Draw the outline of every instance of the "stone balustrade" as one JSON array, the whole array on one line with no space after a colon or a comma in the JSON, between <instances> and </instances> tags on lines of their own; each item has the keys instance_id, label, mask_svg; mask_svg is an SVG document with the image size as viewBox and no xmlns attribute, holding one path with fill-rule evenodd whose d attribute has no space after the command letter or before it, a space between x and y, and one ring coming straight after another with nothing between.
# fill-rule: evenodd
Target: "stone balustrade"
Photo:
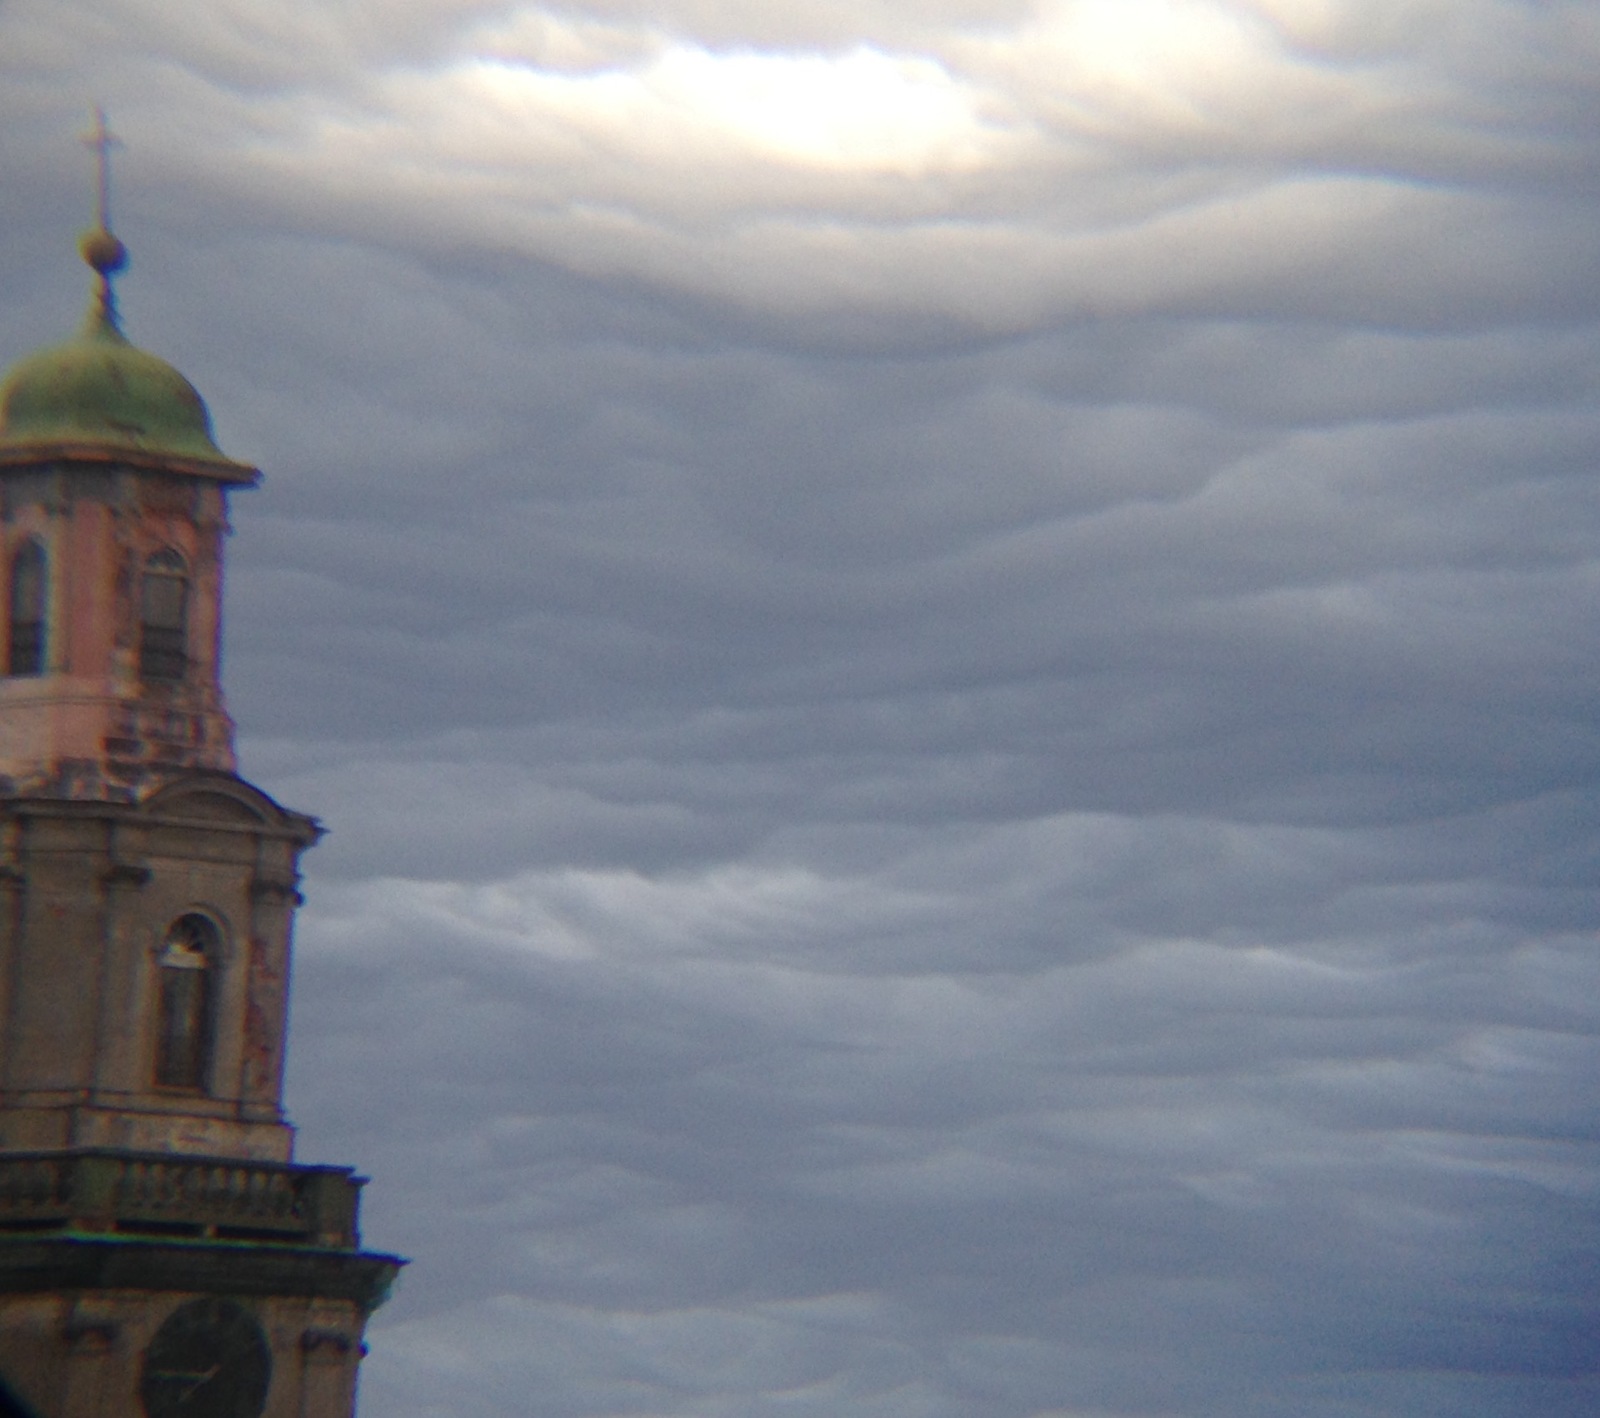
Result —
<instances>
[{"instance_id":1,"label":"stone balustrade","mask_svg":"<svg viewBox=\"0 0 1600 1418\"><path fill-rule=\"evenodd\" d=\"M86 1150L0 1154L0 1235L57 1231L184 1236L347 1248L358 1246L357 1220L360 1180L348 1168L310 1167L235 1159Z\"/></svg>"}]
</instances>

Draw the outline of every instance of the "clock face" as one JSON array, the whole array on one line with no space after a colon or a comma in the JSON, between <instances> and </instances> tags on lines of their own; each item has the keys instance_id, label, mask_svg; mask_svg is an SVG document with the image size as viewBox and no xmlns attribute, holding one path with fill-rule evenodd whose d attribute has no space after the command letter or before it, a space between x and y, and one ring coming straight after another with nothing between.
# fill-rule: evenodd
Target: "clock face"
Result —
<instances>
[{"instance_id":1,"label":"clock face","mask_svg":"<svg viewBox=\"0 0 1600 1418\"><path fill-rule=\"evenodd\" d=\"M145 1353L139 1392L147 1418L258 1418L265 1405L271 1373L271 1351L257 1319L244 1307L227 1299L207 1298L184 1303L171 1313L156 1333Z\"/></svg>"}]
</instances>

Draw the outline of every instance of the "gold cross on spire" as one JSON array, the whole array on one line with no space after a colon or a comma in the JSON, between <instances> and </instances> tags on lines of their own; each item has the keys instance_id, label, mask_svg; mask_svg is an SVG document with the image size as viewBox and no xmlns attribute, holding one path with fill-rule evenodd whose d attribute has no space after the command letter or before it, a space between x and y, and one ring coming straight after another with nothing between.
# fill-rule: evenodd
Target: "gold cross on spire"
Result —
<instances>
[{"instance_id":1,"label":"gold cross on spire","mask_svg":"<svg viewBox=\"0 0 1600 1418\"><path fill-rule=\"evenodd\" d=\"M94 110L95 124L93 131L81 136L80 141L96 153L98 182L97 195L97 217L100 230L109 230L110 214L110 153L113 148L121 145L121 141L109 130L105 110L97 105Z\"/></svg>"},{"instance_id":2,"label":"gold cross on spire","mask_svg":"<svg viewBox=\"0 0 1600 1418\"><path fill-rule=\"evenodd\" d=\"M96 153L98 172L97 210L98 225L80 237L79 250L84 260L100 276L97 305L91 309L91 320L96 328L121 339L112 280L127 265L127 250L109 229L109 202L110 190L109 153L120 141L110 132L103 107L94 108L95 125L92 132L81 136L81 141Z\"/></svg>"}]
</instances>

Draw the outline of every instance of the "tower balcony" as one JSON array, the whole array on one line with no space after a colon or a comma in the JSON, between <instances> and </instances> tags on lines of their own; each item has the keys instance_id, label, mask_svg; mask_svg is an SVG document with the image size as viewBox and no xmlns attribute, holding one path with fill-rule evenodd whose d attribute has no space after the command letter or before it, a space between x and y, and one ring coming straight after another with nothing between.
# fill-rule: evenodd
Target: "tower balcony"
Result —
<instances>
[{"instance_id":1,"label":"tower balcony","mask_svg":"<svg viewBox=\"0 0 1600 1418\"><path fill-rule=\"evenodd\" d=\"M0 1239L64 1233L280 1244L338 1250L358 1249L358 1196L365 1181L348 1168L105 1150L75 1150L0 1154Z\"/></svg>"}]
</instances>

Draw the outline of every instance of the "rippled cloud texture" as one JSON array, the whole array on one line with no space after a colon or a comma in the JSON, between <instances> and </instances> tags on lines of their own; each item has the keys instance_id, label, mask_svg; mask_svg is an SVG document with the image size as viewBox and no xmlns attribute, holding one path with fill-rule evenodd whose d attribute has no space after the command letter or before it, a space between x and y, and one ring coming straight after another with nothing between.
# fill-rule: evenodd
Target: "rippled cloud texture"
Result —
<instances>
[{"instance_id":1,"label":"rippled cloud texture","mask_svg":"<svg viewBox=\"0 0 1600 1418\"><path fill-rule=\"evenodd\" d=\"M310 864L297 982L292 1097L304 1156L368 1169L367 1238L416 1260L372 1330L364 1418L1487 1418L1600 1411L1596 698L1600 582L1600 6L1511 0L598 0L561 6L464 0L10 0L0 5L0 335L6 360L71 328L87 286L70 244L88 209L87 158L72 140L98 98L125 139L115 184L130 332L201 385L228 451L268 469L266 490L237 499L228 677L248 774L334 828Z\"/></svg>"}]
</instances>

